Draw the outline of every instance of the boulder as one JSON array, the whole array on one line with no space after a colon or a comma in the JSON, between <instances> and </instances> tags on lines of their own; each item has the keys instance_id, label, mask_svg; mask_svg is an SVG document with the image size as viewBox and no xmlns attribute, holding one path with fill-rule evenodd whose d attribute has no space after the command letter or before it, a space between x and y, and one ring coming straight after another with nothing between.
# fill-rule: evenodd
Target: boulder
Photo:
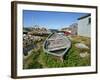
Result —
<instances>
[{"instance_id":1,"label":"boulder","mask_svg":"<svg viewBox=\"0 0 100 80\"><path fill-rule=\"evenodd\" d=\"M84 49L88 49L90 48L86 45L82 43L77 43L74 45L78 48Z\"/></svg>"}]
</instances>

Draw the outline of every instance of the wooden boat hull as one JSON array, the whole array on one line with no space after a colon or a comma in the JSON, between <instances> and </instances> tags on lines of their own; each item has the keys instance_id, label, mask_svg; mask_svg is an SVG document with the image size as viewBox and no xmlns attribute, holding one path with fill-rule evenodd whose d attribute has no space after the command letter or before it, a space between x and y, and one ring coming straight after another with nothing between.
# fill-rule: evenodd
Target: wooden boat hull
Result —
<instances>
[{"instance_id":1,"label":"wooden boat hull","mask_svg":"<svg viewBox=\"0 0 100 80\"><path fill-rule=\"evenodd\" d=\"M66 54L64 53L68 53L67 52L71 46L71 42L68 37L65 36L61 34L57 33L53 33L51 34L50 34L44 42L43 47L44 52L45 52L52 55L60 57L62 57Z\"/></svg>"}]
</instances>

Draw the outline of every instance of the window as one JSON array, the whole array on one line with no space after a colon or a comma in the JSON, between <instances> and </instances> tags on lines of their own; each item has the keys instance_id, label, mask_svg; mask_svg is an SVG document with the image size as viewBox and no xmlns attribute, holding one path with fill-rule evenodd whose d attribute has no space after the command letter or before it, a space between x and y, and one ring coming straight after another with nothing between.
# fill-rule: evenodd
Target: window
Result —
<instances>
[{"instance_id":1,"label":"window","mask_svg":"<svg viewBox=\"0 0 100 80\"><path fill-rule=\"evenodd\" d=\"M91 18L88 19L88 24L92 23L91 22Z\"/></svg>"}]
</instances>

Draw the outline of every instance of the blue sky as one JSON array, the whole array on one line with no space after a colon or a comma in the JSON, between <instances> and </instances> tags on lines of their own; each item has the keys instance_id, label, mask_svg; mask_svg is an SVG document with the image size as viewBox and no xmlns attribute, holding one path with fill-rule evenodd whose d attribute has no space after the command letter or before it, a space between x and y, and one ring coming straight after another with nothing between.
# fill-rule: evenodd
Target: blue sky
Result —
<instances>
[{"instance_id":1,"label":"blue sky","mask_svg":"<svg viewBox=\"0 0 100 80\"><path fill-rule=\"evenodd\" d=\"M39 11L27 10L23 10L23 26L26 27L32 27L34 25L39 25L43 27L47 27L49 29L61 29L63 27L67 27L67 26L72 24L73 23L77 22L77 18L78 18L87 14L88 13L80 13L66 12L58 12L44 11Z\"/></svg>"}]
</instances>

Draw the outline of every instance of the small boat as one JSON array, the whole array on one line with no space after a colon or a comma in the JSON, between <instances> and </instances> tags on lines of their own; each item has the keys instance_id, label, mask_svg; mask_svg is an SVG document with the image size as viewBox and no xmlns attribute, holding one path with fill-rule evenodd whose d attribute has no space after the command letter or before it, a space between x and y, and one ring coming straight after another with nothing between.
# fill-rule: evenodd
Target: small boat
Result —
<instances>
[{"instance_id":1,"label":"small boat","mask_svg":"<svg viewBox=\"0 0 100 80\"><path fill-rule=\"evenodd\" d=\"M61 58L64 58L62 57L66 54L64 53L68 53L67 52L71 46L71 42L68 37L64 36L63 34L57 33L53 33L51 34L50 34L44 42L43 47L44 52L45 52L52 55L57 56Z\"/></svg>"}]
</instances>

